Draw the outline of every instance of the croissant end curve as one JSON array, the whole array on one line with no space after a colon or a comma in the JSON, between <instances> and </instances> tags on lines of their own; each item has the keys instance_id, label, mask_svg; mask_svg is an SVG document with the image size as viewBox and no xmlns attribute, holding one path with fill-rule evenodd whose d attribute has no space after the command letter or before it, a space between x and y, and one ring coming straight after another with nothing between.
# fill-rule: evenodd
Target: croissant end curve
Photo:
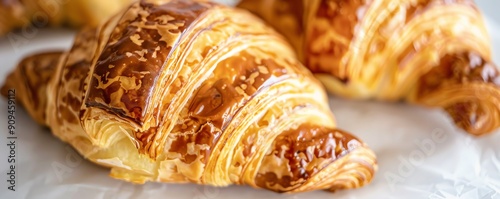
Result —
<instances>
[{"instance_id":1,"label":"croissant end curve","mask_svg":"<svg viewBox=\"0 0 500 199\"><path fill-rule=\"evenodd\" d=\"M78 152L91 161L110 168L112 177L136 183L150 181L176 183L194 183L220 186L243 184L279 192L298 192L322 189L331 190L356 188L370 182L377 167L374 154L362 141L343 131L337 129L321 84L303 67L283 38L257 18L244 11L204 1L167 0L160 3L137 2L96 29L85 29L78 34L72 48L67 52L45 53L26 58L8 78L2 90L15 88L21 103L38 122L51 128L54 135L73 146ZM38 75L29 71L37 71Z\"/></svg>"},{"instance_id":2,"label":"croissant end curve","mask_svg":"<svg viewBox=\"0 0 500 199\"><path fill-rule=\"evenodd\" d=\"M359 99L372 99L392 101L403 100L423 106L443 108L454 120L456 125L473 135L482 135L492 132L500 126L500 77L497 69L491 61L491 48L488 34L479 10L472 0L403 0L399 1L387 0L242 0L239 6L257 14L286 36L293 45L301 60L323 83L330 92L345 97Z\"/></svg>"}]
</instances>

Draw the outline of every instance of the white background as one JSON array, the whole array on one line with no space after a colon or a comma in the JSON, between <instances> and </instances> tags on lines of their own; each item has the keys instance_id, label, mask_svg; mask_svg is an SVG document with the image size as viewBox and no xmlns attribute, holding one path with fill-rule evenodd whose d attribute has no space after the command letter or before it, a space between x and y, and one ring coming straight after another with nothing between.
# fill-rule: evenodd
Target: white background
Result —
<instances>
[{"instance_id":1,"label":"white background","mask_svg":"<svg viewBox=\"0 0 500 199\"><path fill-rule=\"evenodd\" d=\"M273 193L269 191L253 189L245 186L233 186L225 188L215 188L206 186L148 183L144 185L134 185L109 178L107 169L99 167L82 159L66 144L61 142L51 135L49 131L40 127L19 107L16 113L16 131L18 138L16 152L16 192L7 191L7 129L7 108L6 100L2 98L0 104L0 198L166 198L211 199L215 198L264 199L284 198L288 199L311 198L344 198L348 199L363 198L462 198L466 199L483 198L491 198L500 199L500 131L491 135L479 138L470 137L455 127L442 110L433 110L402 104L350 101L331 97L331 106L336 116L340 127L355 134L370 145L377 155L380 169L371 184L358 190L353 190L331 193L320 191L290 195ZM24 38L23 42L13 43L4 38L0 38L0 82L3 82L6 75L22 57L41 50L52 49L65 49L69 47L74 33L68 30L36 30L24 33L20 32L16 33ZM500 63L500 2L493 0L481 0L477 2L484 14L493 41L495 62ZM426 153L416 144L421 142L433 143L434 148ZM445 135L444 140L435 140L432 136L436 131ZM66 168L66 172L58 175L54 168ZM425 154L421 159L417 154Z\"/></svg>"}]
</instances>

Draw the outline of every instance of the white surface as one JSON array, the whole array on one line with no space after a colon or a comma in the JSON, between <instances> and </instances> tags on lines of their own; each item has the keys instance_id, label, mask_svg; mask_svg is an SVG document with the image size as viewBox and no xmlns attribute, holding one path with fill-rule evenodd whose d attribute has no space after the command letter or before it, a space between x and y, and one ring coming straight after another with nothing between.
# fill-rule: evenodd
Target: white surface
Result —
<instances>
[{"instance_id":1,"label":"white surface","mask_svg":"<svg viewBox=\"0 0 500 199\"><path fill-rule=\"evenodd\" d=\"M354 199L359 198L432 198L462 198L466 199L483 198L500 198L500 132L480 138L470 137L453 126L450 119L441 111L405 105L374 102L358 102L332 98L331 106L336 116L340 127L354 133L370 145L377 155L380 169L371 184L358 190L353 190L331 193L320 191L290 195L278 194L263 190L257 190L244 186L233 186L225 188L216 188L189 184L183 185L148 183L144 185L134 185L109 178L107 169L102 168L83 160L67 145L54 138L49 131L38 126L31 120L23 109L18 107L16 114L16 132L18 137L16 152L16 192L7 190L7 128L7 106L6 101L3 97L0 101L0 198L114 198L168 198L211 199L218 198L259 199L338 198ZM0 82L23 56L47 48L67 48L71 43L73 33L65 30L39 31L25 37L13 46L6 38L0 39ZM500 64L500 15L497 10L500 6L500 1L484 0L477 2L485 13L493 42L496 62ZM424 150L416 144L426 142L431 150ZM437 132L445 136L441 139L433 139L432 135ZM387 178L392 177L392 181Z\"/></svg>"}]
</instances>

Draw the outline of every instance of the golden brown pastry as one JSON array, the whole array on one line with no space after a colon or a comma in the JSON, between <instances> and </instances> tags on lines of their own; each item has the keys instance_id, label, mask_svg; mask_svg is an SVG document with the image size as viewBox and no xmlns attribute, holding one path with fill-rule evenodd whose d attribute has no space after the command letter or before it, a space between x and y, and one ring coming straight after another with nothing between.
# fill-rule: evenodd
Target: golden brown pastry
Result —
<instances>
[{"instance_id":1,"label":"golden brown pastry","mask_svg":"<svg viewBox=\"0 0 500 199\"><path fill-rule=\"evenodd\" d=\"M87 159L110 168L112 177L136 183L149 181L175 183L193 183L221 186L240 184L282 192L300 192L321 189L332 190L356 188L370 182L377 167L374 154L362 141L337 128L327 102L327 97L321 85L296 58L293 51L283 38L248 12L208 2L180 0L167 0L155 3L138 2L96 29L85 29L78 34L73 47L67 52L44 53L25 58L8 78L2 90L5 96L8 89L16 89L16 95L34 119L50 128L55 136L70 144Z\"/></svg>"},{"instance_id":2,"label":"golden brown pastry","mask_svg":"<svg viewBox=\"0 0 500 199\"><path fill-rule=\"evenodd\" d=\"M74 27L89 26L95 27L96 26L121 10L135 0L0 0L0 36L5 34L15 29L26 27L32 23L35 27L39 27L48 25L52 26L69 25Z\"/></svg>"},{"instance_id":3,"label":"golden brown pastry","mask_svg":"<svg viewBox=\"0 0 500 199\"><path fill-rule=\"evenodd\" d=\"M304 63L324 84L330 92L349 98L386 100L393 101L402 100L429 107L439 107L445 109L459 127L474 135L486 134L498 128L500 124L500 80L498 71L492 63L490 41L480 12L472 0L292 0L244 0L238 5L259 15L287 37Z\"/></svg>"}]
</instances>

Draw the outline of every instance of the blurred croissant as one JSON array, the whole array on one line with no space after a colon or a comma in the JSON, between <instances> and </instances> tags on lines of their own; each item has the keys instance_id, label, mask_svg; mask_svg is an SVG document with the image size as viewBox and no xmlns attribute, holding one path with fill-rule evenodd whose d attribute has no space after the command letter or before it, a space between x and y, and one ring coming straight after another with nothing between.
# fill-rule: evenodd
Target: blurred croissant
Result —
<instances>
[{"instance_id":1,"label":"blurred croissant","mask_svg":"<svg viewBox=\"0 0 500 199\"><path fill-rule=\"evenodd\" d=\"M457 126L474 135L486 134L498 128L500 124L500 80L498 70L492 63L491 46L486 28L479 10L472 0L407 0L403 1L383 0L243 0L238 6L247 9L263 18L288 38L303 63L320 79L330 92L349 98L386 100L391 101L403 100L424 106L444 108L453 119Z\"/></svg>"},{"instance_id":2,"label":"blurred croissant","mask_svg":"<svg viewBox=\"0 0 500 199\"><path fill-rule=\"evenodd\" d=\"M323 189L331 191L359 187L370 182L377 167L374 154L362 141L343 131L337 129L322 86L298 60L285 40L260 20L247 12L204 1L166 0L159 3L137 2L96 29L85 29L78 34L70 52L48 52L25 58L7 79L2 91L4 96L9 89L16 89L17 98L36 121L49 127L55 136L70 144L89 160L111 168L112 177L136 183L150 181L176 183L193 183L221 186L240 184L282 192L299 192Z\"/></svg>"},{"instance_id":3,"label":"blurred croissant","mask_svg":"<svg viewBox=\"0 0 500 199\"><path fill-rule=\"evenodd\" d=\"M15 29L26 27L32 23L36 27L44 26L48 25L53 26L67 25L75 27L88 26L94 27L118 12L135 0L0 0L0 36L5 34Z\"/></svg>"}]
</instances>

